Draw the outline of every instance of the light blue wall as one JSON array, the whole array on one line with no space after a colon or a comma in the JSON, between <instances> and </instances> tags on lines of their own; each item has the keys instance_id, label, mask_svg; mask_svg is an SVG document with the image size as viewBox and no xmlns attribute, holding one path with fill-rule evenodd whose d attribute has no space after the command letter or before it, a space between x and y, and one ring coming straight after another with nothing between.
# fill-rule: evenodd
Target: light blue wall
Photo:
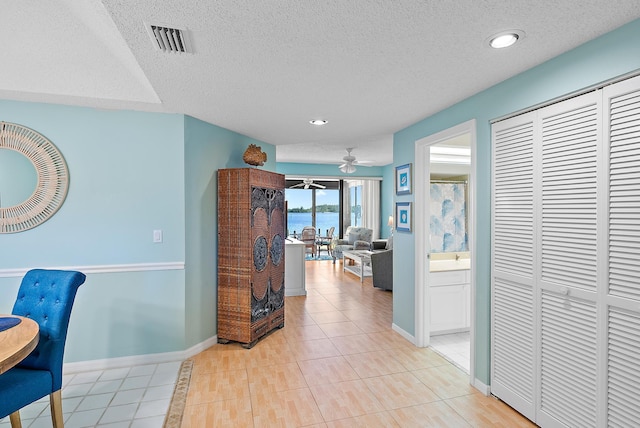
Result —
<instances>
[{"instance_id":1,"label":"light blue wall","mask_svg":"<svg viewBox=\"0 0 640 428\"><path fill-rule=\"evenodd\" d=\"M267 161L261 169L273 171L276 165L275 158L275 146L263 143L208 123L186 116L185 121L185 153L186 259L186 341L187 347L195 345L217 334L217 170L225 168L242 168L247 166L241 157L249 144L257 144L267 155Z\"/></svg>"},{"instance_id":2,"label":"light blue wall","mask_svg":"<svg viewBox=\"0 0 640 428\"><path fill-rule=\"evenodd\" d=\"M616 30L474 96L396 133L394 137L394 165L414 162L414 141L475 118L477 122L477 205L476 234L477 250L475 254L477 270L475 279L477 296L475 323L476 328L475 371L477 378L484 383L489 384L490 354L490 239L490 199L491 157L490 120L561 96L618 76L640 69L640 19ZM395 233L394 238L394 323L409 333L414 334L415 309L414 305L415 271L414 255L415 235ZM396 197L396 201L414 201L413 195Z\"/></svg>"},{"instance_id":3,"label":"light blue wall","mask_svg":"<svg viewBox=\"0 0 640 428\"><path fill-rule=\"evenodd\" d=\"M395 180L395 167L390 163L389 165L382 167L383 172L382 176L383 180L381 184L381 238L388 238L391 231L390 227L387 225L389 216L394 216L395 220L394 210Z\"/></svg>"},{"instance_id":4,"label":"light blue wall","mask_svg":"<svg viewBox=\"0 0 640 428\"><path fill-rule=\"evenodd\" d=\"M0 258L0 269L36 266L58 266L180 261L184 259L183 210L180 205L184 198L182 151L183 129L181 115L138 113L127 111L100 111L93 109L45 104L0 101L0 116L4 121L13 122L32 128L51 140L65 158L69 169L70 183L67 198L58 212L41 226L21 233L0 235L3 250L8 249ZM153 229L164 229L165 244L157 245L152 242Z\"/></svg>"},{"instance_id":5,"label":"light blue wall","mask_svg":"<svg viewBox=\"0 0 640 428\"><path fill-rule=\"evenodd\" d=\"M57 105L0 101L0 117L5 121L18 123L40 132L52 141L65 157L70 173L70 185L68 195L60 210L49 220L40 226L22 233L0 235L0 313L11 312L21 278L11 274L12 270L36 267L67 267L106 270L115 265L126 272L89 273L86 283L79 290L73 310L65 354L65 363L185 350L216 335L216 191L215 172L220 168L243 167L242 154L249 143L260 144L269 157L265 169L275 170L275 148L219 127L180 115L126 111L107 111ZM139 263L185 263L185 270L136 270ZM152 232L155 228L163 231L164 243L152 243Z\"/></svg>"},{"instance_id":6,"label":"light blue wall","mask_svg":"<svg viewBox=\"0 0 640 428\"><path fill-rule=\"evenodd\" d=\"M50 220L35 228L21 233L0 235L0 271L38 267L78 267L184 262L184 202L183 119L181 115L100 110L48 104L0 101L0 117L5 121L13 122L32 128L50 139L65 157L70 172L70 184L67 197L61 208ZM80 361L184 349L184 271L157 271L90 274L78 293L70 327L65 361ZM9 312L15 299L20 277L0 277L0 312ZM164 244L153 244L151 234L154 229L164 230Z\"/></svg>"}]
</instances>

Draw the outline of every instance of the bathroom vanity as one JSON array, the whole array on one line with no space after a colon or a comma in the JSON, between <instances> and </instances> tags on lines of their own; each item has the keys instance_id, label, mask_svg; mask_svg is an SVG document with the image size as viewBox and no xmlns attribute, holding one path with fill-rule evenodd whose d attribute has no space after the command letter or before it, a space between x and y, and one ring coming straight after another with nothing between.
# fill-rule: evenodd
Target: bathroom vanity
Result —
<instances>
[{"instance_id":1,"label":"bathroom vanity","mask_svg":"<svg viewBox=\"0 0 640 428\"><path fill-rule=\"evenodd\" d=\"M470 327L470 262L469 253L442 253L431 255L429 281L430 303L430 335L444 334L468 331Z\"/></svg>"}]
</instances>

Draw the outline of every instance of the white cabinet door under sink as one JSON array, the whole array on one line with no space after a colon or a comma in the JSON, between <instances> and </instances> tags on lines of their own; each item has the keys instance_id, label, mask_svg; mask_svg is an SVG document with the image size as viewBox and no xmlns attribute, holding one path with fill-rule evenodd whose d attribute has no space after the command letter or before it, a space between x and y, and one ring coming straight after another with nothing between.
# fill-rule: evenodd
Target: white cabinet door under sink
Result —
<instances>
[{"instance_id":1,"label":"white cabinet door under sink","mask_svg":"<svg viewBox=\"0 0 640 428\"><path fill-rule=\"evenodd\" d=\"M430 274L431 285L430 290L430 330L431 334L438 334L451 333L470 329L469 305L470 297L470 288L468 275L468 271L463 270L457 271L434 272Z\"/></svg>"}]
</instances>

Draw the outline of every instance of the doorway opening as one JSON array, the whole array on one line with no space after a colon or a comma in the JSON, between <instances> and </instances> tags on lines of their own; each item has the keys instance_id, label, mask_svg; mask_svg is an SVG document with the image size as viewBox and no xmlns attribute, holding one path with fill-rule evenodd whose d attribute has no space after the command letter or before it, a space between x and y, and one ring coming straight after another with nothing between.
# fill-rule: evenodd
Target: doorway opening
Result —
<instances>
[{"instance_id":1,"label":"doorway opening","mask_svg":"<svg viewBox=\"0 0 640 428\"><path fill-rule=\"evenodd\" d=\"M421 190L416 192L416 282L415 286L416 304L416 345L423 347L430 346L449 360L470 374L470 378L474 380L474 316L475 300L474 267L475 159L474 155L476 141L475 122L473 120L416 141L416 188Z\"/></svg>"}]
</instances>

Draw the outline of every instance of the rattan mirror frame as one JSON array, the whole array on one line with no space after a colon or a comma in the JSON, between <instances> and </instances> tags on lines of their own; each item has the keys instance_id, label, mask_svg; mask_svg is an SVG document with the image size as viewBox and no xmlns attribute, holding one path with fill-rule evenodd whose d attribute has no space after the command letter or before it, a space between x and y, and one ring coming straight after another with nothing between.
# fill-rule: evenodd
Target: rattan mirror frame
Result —
<instances>
[{"instance_id":1,"label":"rattan mirror frame","mask_svg":"<svg viewBox=\"0 0 640 428\"><path fill-rule=\"evenodd\" d=\"M40 133L21 125L7 122L0 122L0 149L7 149L19 152L32 162L37 174L37 180L36 189L30 197L18 205L0 209L0 233L16 233L31 229L41 224L53 216L61 206L66 198L69 182L68 168L62 155L55 145Z\"/></svg>"}]
</instances>

